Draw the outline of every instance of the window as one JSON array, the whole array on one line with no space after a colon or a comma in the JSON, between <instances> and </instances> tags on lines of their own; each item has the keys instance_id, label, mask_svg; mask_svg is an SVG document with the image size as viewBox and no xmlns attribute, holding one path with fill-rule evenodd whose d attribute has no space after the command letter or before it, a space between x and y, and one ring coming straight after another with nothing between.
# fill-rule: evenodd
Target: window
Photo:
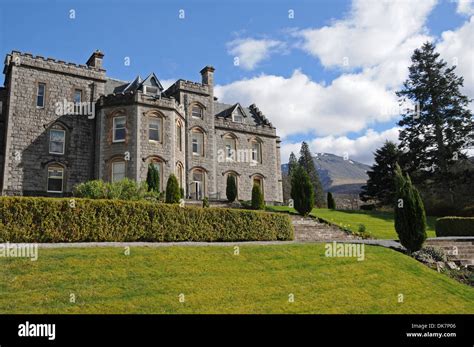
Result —
<instances>
[{"instance_id":1,"label":"window","mask_svg":"<svg viewBox=\"0 0 474 347\"><path fill-rule=\"evenodd\" d=\"M112 163L112 170L111 181L113 182L117 182L125 178L125 161L117 161Z\"/></svg>"},{"instance_id":2,"label":"window","mask_svg":"<svg viewBox=\"0 0 474 347\"><path fill-rule=\"evenodd\" d=\"M37 97L36 106L39 108L43 108L45 105L45 91L46 85L43 83L38 83L37 93Z\"/></svg>"},{"instance_id":3,"label":"window","mask_svg":"<svg viewBox=\"0 0 474 347\"><path fill-rule=\"evenodd\" d=\"M182 127L180 122L177 122L176 131L176 144L179 151L182 151Z\"/></svg>"},{"instance_id":4,"label":"window","mask_svg":"<svg viewBox=\"0 0 474 347\"><path fill-rule=\"evenodd\" d=\"M253 141L252 144L252 161L254 162L261 163L261 145L259 142L255 141Z\"/></svg>"},{"instance_id":5,"label":"window","mask_svg":"<svg viewBox=\"0 0 474 347\"><path fill-rule=\"evenodd\" d=\"M82 90L78 89L75 89L74 92L74 108L76 113L79 113L81 110L82 94Z\"/></svg>"},{"instance_id":6,"label":"window","mask_svg":"<svg viewBox=\"0 0 474 347\"><path fill-rule=\"evenodd\" d=\"M162 122L161 118L155 117L151 117L153 118L149 118L149 140L152 141L161 141L161 134Z\"/></svg>"},{"instance_id":7,"label":"window","mask_svg":"<svg viewBox=\"0 0 474 347\"><path fill-rule=\"evenodd\" d=\"M203 109L201 107L197 105L193 105L192 108L192 117L197 118L202 118L203 114Z\"/></svg>"},{"instance_id":8,"label":"window","mask_svg":"<svg viewBox=\"0 0 474 347\"><path fill-rule=\"evenodd\" d=\"M63 192L64 170L61 166L55 166L57 165L48 167L48 173L47 190L48 192L61 193Z\"/></svg>"},{"instance_id":9,"label":"window","mask_svg":"<svg viewBox=\"0 0 474 347\"><path fill-rule=\"evenodd\" d=\"M200 130L195 128L192 132L192 149L193 155L200 156L204 156L204 133Z\"/></svg>"},{"instance_id":10,"label":"window","mask_svg":"<svg viewBox=\"0 0 474 347\"><path fill-rule=\"evenodd\" d=\"M226 156L226 160L235 160L236 148L236 142L235 138L234 138L229 135L224 138L225 148Z\"/></svg>"},{"instance_id":11,"label":"window","mask_svg":"<svg viewBox=\"0 0 474 347\"><path fill-rule=\"evenodd\" d=\"M149 86L144 86L144 93L148 95L157 95L158 93L158 89L157 87Z\"/></svg>"},{"instance_id":12,"label":"window","mask_svg":"<svg viewBox=\"0 0 474 347\"><path fill-rule=\"evenodd\" d=\"M118 117L114 117L113 120L113 142L123 142L125 141L126 131L126 126L125 128L126 122L126 118L125 116L122 116Z\"/></svg>"},{"instance_id":13,"label":"window","mask_svg":"<svg viewBox=\"0 0 474 347\"><path fill-rule=\"evenodd\" d=\"M205 187L205 176L204 172L200 169L194 169L192 173L192 181L190 184L190 194L193 199L200 200L204 197Z\"/></svg>"},{"instance_id":14,"label":"window","mask_svg":"<svg viewBox=\"0 0 474 347\"><path fill-rule=\"evenodd\" d=\"M51 129L50 131L49 146L49 153L54 154L64 154L65 144L65 132L64 130L56 129Z\"/></svg>"},{"instance_id":15,"label":"window","mask_svg":"<svg viewBox=\"0 0 474 347\"><path fill-rule=\"evenodd\" d=\"M237 110L232 114L233 120L233 122L239 123L243 123L243 116L240 111L241 110Z\"/></svg>"},{"instance_id":16,"label":"window","mask_svg":"<svg viewBox=\"0 0 474 347\"><path fill-rule=\"evenodd\" d=\"M183 167L179 162L177 165L177 172L178 180L180 188L182 188L183 187L184 171Z\"/></svg>"}]
</instances>

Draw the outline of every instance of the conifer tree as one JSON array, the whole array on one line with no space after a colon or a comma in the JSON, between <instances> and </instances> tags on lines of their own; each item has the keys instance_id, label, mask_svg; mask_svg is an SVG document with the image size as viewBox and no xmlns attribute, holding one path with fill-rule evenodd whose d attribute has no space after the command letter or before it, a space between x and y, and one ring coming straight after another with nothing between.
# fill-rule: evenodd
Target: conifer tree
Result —
<instances>
[{"instance_id":1,"label":"conifer tree","mask_svg":"<svg viewBox=\"0 0 474 347\"><path fill-rule=\"evenodd\" d=\"M314 196L314 204L319 207L323 207L325 204L324 192L323 191L318 172L317 171L308 145L306 142L302 142L300 153L300 157L298 161L299 165L305 170L308 175L313 186Z\"/></svg>"}]
</instances>

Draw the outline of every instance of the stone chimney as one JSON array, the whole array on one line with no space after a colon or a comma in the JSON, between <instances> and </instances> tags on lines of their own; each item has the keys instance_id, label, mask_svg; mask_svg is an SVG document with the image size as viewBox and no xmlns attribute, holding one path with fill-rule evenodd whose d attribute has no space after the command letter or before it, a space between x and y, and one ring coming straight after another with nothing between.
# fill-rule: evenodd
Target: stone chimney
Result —
<instances>
[{"instance_id":1,"label":"stone chimney","mask_svg":"<svg viewBox=\"0 0 474 347\"><path fill-rule=\"evenodd\" d=\"M100 50L96 50L90 57L86 63L87 66L92 67L98 69L102 69L102 62L104 55Z\"/></svg>"},{"instance_id":2,"label":"stone chimney","mask_svg":"<svg viewBox=\"0 0 474 347\"><path fill-rule=\"evenodd\" d=\"M202 84L210 86L210 88L213 88L214 80L214 71L215 71L214 67L210 66L205 66L200 72L202 76Z\"/></svg>"}]
</instances>

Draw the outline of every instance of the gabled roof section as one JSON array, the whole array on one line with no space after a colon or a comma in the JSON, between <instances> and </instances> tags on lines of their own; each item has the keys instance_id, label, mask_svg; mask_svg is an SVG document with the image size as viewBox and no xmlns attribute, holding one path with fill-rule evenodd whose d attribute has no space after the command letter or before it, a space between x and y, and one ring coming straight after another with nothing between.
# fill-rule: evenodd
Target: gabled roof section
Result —
<instances>
[{"instance_id":1,"label":"gabled roof section","mask_svg":"<svg viewBox=\"0 0 474 347\"><path fill-rule=\"evenodd\" d=\"M134 91L138 89L142 82L142 78L139 76L138 76L133 80L135 81L130 82L127 87L123 90L123 92Z\"/></svg>"},{"instance_id":2,"label":"gabled roof section","mask_svg":"<svg viewBox=\"0 0 474 347\"><path fill-rule=\"evenodd\" d=\"M140 87L145 86L151 86L156 87L161 91L159 92L163 91L164 88L162 86L160 82L154 73L151 73L146 79L141 82Z\"/></svg>"},{"instance_id":3,"label":"gabled roof section","mask_svg":"<svg viewBox=\"0 0 474 347\"><path fill-rule=\"evenodd\" d=\"M249 125L263 125L273 127L272 123L268 120L258 108L255 104L250 105L247 109L243 107L238 103L232 105L216 102L214 103L215 117L222 118L227 118L232 116L232 114L235 110L239 110L247 119L245 122Z\"/></svg>"},{"instance_id":4,"label":"gabled roof section","mask_svg":"<svg viewBox=\"0 0 474 347\"><path fill-rule=\"evenodd\" d=\"M216 117L220 117L225 118L231 117L234 112L236 111L241 113L244 117L248 117L248 111L247 111L238 103L232 105L217 103L220 107L216 107L216 111L219 113L216 113Z\"/></svg>"}]
</instances>

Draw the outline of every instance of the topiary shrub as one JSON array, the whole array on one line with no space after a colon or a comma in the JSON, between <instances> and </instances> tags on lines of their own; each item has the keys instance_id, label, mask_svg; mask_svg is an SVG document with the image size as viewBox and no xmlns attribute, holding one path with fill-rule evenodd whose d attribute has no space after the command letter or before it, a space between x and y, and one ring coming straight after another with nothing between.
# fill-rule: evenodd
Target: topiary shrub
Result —
<instances>
[{"instance_id":1,"label":"topiary shrub","mask_svg":"<svg viewBox=\"0 0 474 347\"><path fill-rule=\"evenodd\" d=\"M336 209L336 205L335 201L331 192L328 192L327 195L327 203L328 209L332 209L334 210Z\"/></svg>"},{"instance_id":2,"label":"topiary shrub","mask_svg":"<svg viewBox=\"0 0 474 347\"><path fill-rule=\"evenodd\" d=\"M255 183L252 189L252 196L251 205L253 209L258 210L263 210L265 207L264 198L261 190L259 185Z\"/></svg>"},{"instance_id":3,"label":"topiary shrub","mask_svg":"<svg viewBox=\"0 0 474 347\"><path fill-rule=\"evenodd\" d=\"M227 176L226 189L226 196L228 201L230 202L234 202L237 196L237 189L236 180L234 176L233 175L229 175Z\"/></svg>"},{"instance_id":4,"label":"topiary shrub","mask_svg":"<svg viewBox=\"0 0 474 347\"><path fill-rule=\"evenodd\" d=\"M209 208L210 206L208 197L204 197L202 201L202 207L205 208Z\"/></svg>"},{"instance_id":5,"label":"topiary shrub","mask_svg":"<svg viewBox=\"0 0 474 347\"><path fill-rule=\"evenodd\" d=\"M314 193L313 186L307 173L301 166L297 166L297 167L293 169L291 184L291 196L294 202L294 207L300 215L306 216L311 212L314 206Z\"/></svg>"},{"instance_id":6,"label":"topiary shrub","mask_svg":"<svg viewBox=\"0 0 474 347\"><path fill-rule=\"evenodd\" d=\"M150 163L148 167L147 176L147 177L146 181L148 186L148 190L151 191L159 192L160 190L160 177L159 172L156 167L152 164Z\"/></svg>"},{"instance_id":7,"label":"topiary shrub","mask_svg":"<svg viewBox=\"0 0 474 347\"><path fill-rule=\"evenodd\" d=\"M9 197L0 197L0 242L106 242L133 242L137 241L150 242L194 241L250 241L289 240L293 239L293 229L289 217L285 214L235 209L187 207L182 208L177 205L152 203L144 201L97 200L74 198L74 204L71 204L71 198Z\"/></svg>"},{"instance_id":8,"label":"topiary shrub","mask_svg":"<svg viewBox=\"0 0 474 347\"><path fill-rule=\"evenodd\" d=\"M168 179L167 184L166 191L165 196L166 194L165 202L168 203L178 203L181 198L181 194L179 186L179 184L175 175L171 174Z\"/></svg>"},{"instance_id":9,"label":"topiary shrub","mask_svg":"<svg viewBox=\"0 0 474 347\"><path fill-rule=\"evenodd\" d=\"M409 176L404 176L398 163L395 170L396 190L396 197L397 199L395 209L395 228L401 243L407 250L410 253L420 250L427 237L426 230L426 218L423 203L419 193L413 185Z\"/></svg>"},{"instance_id":10,"label":"topiary shrub","mask_svg":"<svg viewBox=\"0 0 474 347\"><path fill-rule=\"evenodd\" d=\"M437 237L450 236L474 236L474 217L444 217L436 220L435 228Z\"/></svg>"}]
</instances>

